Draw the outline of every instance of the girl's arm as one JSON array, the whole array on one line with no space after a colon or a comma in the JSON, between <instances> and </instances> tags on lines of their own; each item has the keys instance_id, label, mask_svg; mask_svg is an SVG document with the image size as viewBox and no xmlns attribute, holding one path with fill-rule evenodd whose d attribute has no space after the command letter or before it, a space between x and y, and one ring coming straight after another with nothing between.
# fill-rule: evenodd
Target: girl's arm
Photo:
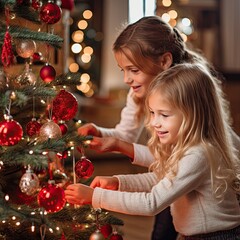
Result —
<instances>
[{"instance_id":1,"label":"girl's arm","mask_svg":"<svg viewBox=\"0 0 240 240\"><path fill-rule=\"evenodd\" d=\"M117 175L119 182L119 190L117 191L108 190L97 187L94 190L92 196L92 204L94 208L102 208L111 211L119 212L127 214L140 215L155 215L171 204L182 196L194 190L197 190L200 186L204 186L209 181L209 167L205 155L201 150L199 152L187 155L179 163L179 171L176 177L171 181L166 177L158 182L156 177L152 173L148 173L132 175Z\"/></svg>"}]
</instances>

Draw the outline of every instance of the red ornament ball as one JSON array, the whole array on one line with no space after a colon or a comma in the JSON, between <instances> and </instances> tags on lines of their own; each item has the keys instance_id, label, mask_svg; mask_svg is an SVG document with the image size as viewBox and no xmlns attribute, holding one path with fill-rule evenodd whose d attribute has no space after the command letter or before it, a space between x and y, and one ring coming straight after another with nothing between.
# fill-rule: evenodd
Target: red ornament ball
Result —
<instances>
[{"instance_id":1,"label":"red ornament ball","mask_svg":"<svg viewBox=\"0 0 240 240\"><path fill-rule=\"evenodd\" d=\"M78 178L82 178L86 179L92 176L92 175L94 171L94 166L91 161L84 156L78 161L75 165L75 171L76 175Z\"/></svg>"},{"instance_id":2,"label":"red ornament ball","mask_svg":"<svg viewBox=\"0 0 240 240\"><path fill-rule=\"evenodd\" d=\"M107 238L112 234L113 229L111 225L109 224L104 224L106 225L102 225L100 228L100 230L104 237Z\"/></svg>"},{"instance_id":3,"label":"red ornament ball","mask_svg":"<svg viewBox=\"0 0 240 240\"><path fill-rule=\"evenodd\" d=\"M16 145L21 139L23 135L23 130L20 124L16 121L12 119L8 119L10 120L5 120L1 122L0 123L0 145L3 146L9 146Z\"/></svg>"},{"instance_id":4,"label":"red ornament ball","mask_svg":"<svg viewBox=\"0 0 240 240\"><path fill-rule=\"evenodd\" d=\"M42 125L34 118L29 122L27 123L26 127L26 131L27 135L31 137L35 135L38 135L40 131L40 129Z\"/></svg>"},{"instance_id":5,"label":"red ornament ball","mask_svg":"<svg viewBox=\"0 0 240 240\"><path fill-rule=\"evenodd\" d=\"M52 118L56 120L62 120L67 121L72 119L76 114L78 110L78 104L77 100L73 94L65 90L60 90L60 91L56 97L54 99L52 105Z\"/></svg>"},{"instance_id":6,"label":"red ornament ball","mask_svg":"<svg viewBox=\"0 0 240 240\"><path fill-rule=\"evenodd\" d=\"M68 127L66 123L62 122L61 122L58 124L61 130L63 136L64 135L67 133L68 129Z\"/></svg>"},{"instance_id":7,"label":"red ornament ball","mask_svg":"<svg viewBox=\"0 0 240 240\"><path fill-rule=\"evenodd\" d=\"M48 24L52 24L56 23L60 20L62 12L60 7L56 4L51 2L49 2L47 3L41 7L40 14L40 19L44 22Z\"/></svg>"},{"instance_id":8,"label":"red ornament ball","mask_svg":"<svg viewBox=\"0 0 240 240\"><path fill-rule=\"evenodd\" d=\"M117 233L113 233L110 238L110 240L123 240L123 237L119 234Z\"/></svg>"},{"instance_id":9,"label":"red ornament ball","mask_svg":"<svg viewBox=\"0 0 240 240\"><path fill-rule=\"evenodd\" d=\"M57 185L56 185L54 181L49 181L48 185L42 188L38 194L38 200L39 206L43 207L47 212L52 213L62 210L65 205L66 202L64 190L60 187Z\"/></svg>"},{"instance_id":10,"label":"red ornament ball","mask_svg":"<svg viewBox=\"0 0 240 240\"><path fill-rule=\"evenodd\" d=\"M32 61L34 62L38 62L43 60L43 57L41 52L37 52L33 53L34 54L30 57L32 57Z\"/></svg>"},{"instance_id":11,"label":"red ornament ball","mask_svg":"<svg viewBox=\"0 0 240 240\"><path fill-rule=\"evenodd\" d=\"M42 4L41 0L32 0L32 5L31 3L32 7L36 10L39 10L41 8Z\"/></svg>"},{"instance_id":12,"label":"red ornament ball","mask_svg":"<svg viewBox=\"0 0 240 240\"><path fill-rule=\"evenodd\" d=\"M54 68L54 67L49 64L47 64L41 68L40 71L40 76L44 82L49 83L54 80L56 76L56 72Z\"/></svg>"}]
</instances>

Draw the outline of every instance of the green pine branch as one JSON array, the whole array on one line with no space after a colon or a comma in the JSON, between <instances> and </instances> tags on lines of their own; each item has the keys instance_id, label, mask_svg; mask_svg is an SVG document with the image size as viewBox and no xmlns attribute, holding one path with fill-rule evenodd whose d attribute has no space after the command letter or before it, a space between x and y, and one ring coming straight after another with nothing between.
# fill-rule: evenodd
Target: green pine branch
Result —
<instances>
[{"instance_id":1,"label":"green pine branch","mask_svg":"<svg viewBox=\"0 0 240 240\"><path fill-rule=\"evenodd\" d=\"M4 228L4 224L0 224L0 231L2 235L6 235L7 239L14 239L16 240L21 239L22 234L25 233L24 238L25 240L32 239L40 239L39 231L34 232L34 233L30 231L32 225L34 225L36 229L40 229L41 226L45 226L46 233L45 240L51 239L52 240L59 240L62 234L68 238L66 239L79 240L88 240L92 232L93 232L97 229L96 220L94 214L94 210L88 205L81 206L77 208L69 207L70 206L65 207L60 211L56 213L51 213L43 216L40 212L43 209L39 208L40 209L35 208L35 213L37 214L32 215L33 209L28 206L22 206L22 211L16 210L17 206L9 204L3 203L3 199L0 203L0 208L2 211L2 215L0 215L0 219L10 223L11 221L8 216L16 216L17 219L21 219L21 228L13 224L8 228ZM102 210L102 211L98 216L99 221L98 222L99 225L112 224L112 225L121 226L123 225L123 221L115 217L106 211ZM50 227L54 232L48 232ZM56 231L56 227L60 228ZM91 215L93 217L88 217Z\"/></svg>"},{"instance_id":2,"label":"green pine branch","mask_svg":"<svg viewBox=\"0 0 240 240\"><path fill-rule=\"evenodd\" d=\"M34 31L23 27L17 26L12 26L14 25L10 26L9 31L12 37L12 38L17 39L31 39L31 40L43 42L52 46L56 48L61 48L63 43L63 39L57 35L44 32L40 32ZM3 33L0 34L0 38L1 40L3 36Z\"/></svg>"}]
</instances>

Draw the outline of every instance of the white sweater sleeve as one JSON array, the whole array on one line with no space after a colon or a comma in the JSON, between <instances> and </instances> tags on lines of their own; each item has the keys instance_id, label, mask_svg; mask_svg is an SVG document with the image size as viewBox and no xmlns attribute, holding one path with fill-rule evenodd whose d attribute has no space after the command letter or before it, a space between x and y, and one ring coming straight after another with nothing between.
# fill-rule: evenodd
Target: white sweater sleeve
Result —
<instances>
[{"instance_id":1,"label":"white sweater sleeve","mask_svg":"<svg viewBox=\"0 0 240 240\"><path fill-rule=\"evenodd\" d=\"M152 216L157 214L171 204L182 195L186 194L199 186L206 177L206 169L208 169L208 164L206 164L206 160L202 153L200 154L186 155L179 163L179 172L178 174L171 184L169 180L165 178L158 182L153 173L146 173L134 175L121 175L117 176L120 182L120 187L119 191L114 191L98 188L94 188L92 203L94 208L103 208L112 211L128 214Z\"/></svg>"},{"instance_id":2,"label":"white sweater sleeve","mask_svg":"<svg viewBox=\"0 0 240 240\"><path fill-rule=\"evenodd\" d=\"M134 160L133 158L132 164L141 166L145 167L149 167L154 160L154 157L150 151L148 147L143 145L134 143L133 145L134 147Z\"/></svg>"}]
</instances>

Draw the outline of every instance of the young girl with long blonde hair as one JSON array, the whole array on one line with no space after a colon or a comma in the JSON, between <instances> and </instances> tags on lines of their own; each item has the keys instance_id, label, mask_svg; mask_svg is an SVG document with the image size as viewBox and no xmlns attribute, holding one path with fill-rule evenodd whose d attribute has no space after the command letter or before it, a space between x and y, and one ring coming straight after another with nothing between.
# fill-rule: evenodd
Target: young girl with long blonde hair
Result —
<instances>
[{"instance_id":1,"label":"young girl with long blonde hair","mask_svg":"<svg viewBox=\"0 0 240 240\"><path fill-rule=\"evenodd\" d=\"M102 208L112 211L136 215L155 215L170 206L173 222L176 229L184 240L204 239L211 240L238 240L240 235L240 210L236 191L233 187L234 181L238 180L239 169L237 152L232 141L231 128L225 116L225 111L219 96L217 83L203 65L195 64L178 64L159 74L157 78L151 82L146 97L146 110L147 116L146 125L150 132L149 147L155 158L149 173L96 177L89 187L82 184L69 185L65 191L67 201L73 204L92 204L94 208Z\"/></svg>"}]
</instances>

